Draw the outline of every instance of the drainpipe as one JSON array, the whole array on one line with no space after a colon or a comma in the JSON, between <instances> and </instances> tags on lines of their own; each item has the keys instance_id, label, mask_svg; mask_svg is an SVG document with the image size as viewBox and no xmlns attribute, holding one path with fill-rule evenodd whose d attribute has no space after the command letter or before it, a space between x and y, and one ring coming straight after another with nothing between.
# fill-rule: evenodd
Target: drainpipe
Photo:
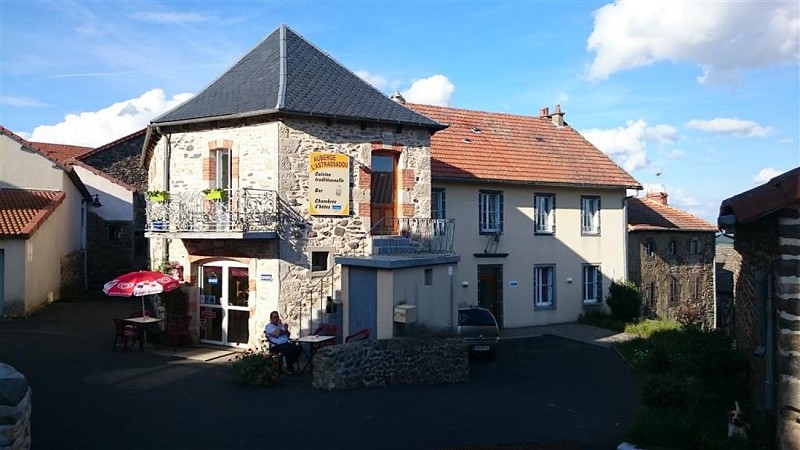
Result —
<instances>
[{"instance_id":1,"label":"drainpipe","mask_svg":"<svg viewBox=\"0 0 800 450\"><path fill-rule=\"evenodd\" d=\"M766 282L766 345L766 358L764 395L765 421L765 432L764 436L765 448L770 449L775 448L775 395L774 391L775 379L775 364L776 360L775 349L775 321L773 299L772 273L770 270Z\"/></svg>"},{"instance_id":2,"label":"drainpipe","mask_svg":"<svg viewBox=\"0 0 800 450\"><path fill-rule=\"evenodd\" d=\"M165 136L166 141L164 158L162 170L163 169L162 180L165 191L169 192L170 188L169 184L170 182L170 171L171 149L171 134L163 134L161 128L157 127L158 132ZM169 261L169 240L164 240L162 240L161 257L162 261Z\"/></svg>"}]
</instances>

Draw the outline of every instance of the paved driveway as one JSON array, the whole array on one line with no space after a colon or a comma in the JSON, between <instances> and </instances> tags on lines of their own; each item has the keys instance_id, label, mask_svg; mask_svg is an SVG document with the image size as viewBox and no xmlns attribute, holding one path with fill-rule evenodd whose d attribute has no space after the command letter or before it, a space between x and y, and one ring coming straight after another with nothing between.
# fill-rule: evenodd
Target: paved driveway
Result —
<instances>
[{"instance_id":1,"label":"paved driveway","mask_svg":"<svg viewBox=\"0 0 800 450\"><path fill-rule=\"evenodd\" d=\"M495 361L472 361L469 383L416 387L383 387L331 392L313 390L308 376L290 378L275 389L248 388L234 384L224 361L206 363L145 352L112 353L113 319L136 309L136 300L117 299L60 301L28 319L0 321L0 359L26 375L33 391L32 441L34 449L64 448L97 449L124 448L169 449L277 448L434 449L519 444L531 444L525 448L616 448L634 411L638 380L613 350L553 336L503 340Z\"/></svg>"}]
</instances>

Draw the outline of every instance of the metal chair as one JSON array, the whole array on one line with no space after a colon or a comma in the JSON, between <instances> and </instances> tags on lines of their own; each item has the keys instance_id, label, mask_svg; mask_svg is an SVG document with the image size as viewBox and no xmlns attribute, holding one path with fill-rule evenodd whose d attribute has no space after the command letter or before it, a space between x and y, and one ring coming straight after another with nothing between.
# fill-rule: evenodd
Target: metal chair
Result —
<instances>
[{"instance_id":1,"label":"metal chair","mask_svg":"<svg viewBox=\"0 0 800 450\"><path fill-rule=\"evenodd\" d=\"M139 338L139 334L134 326L128 324L122 319L117 319L113 319L115 326L115 340L112 348L112 352L115 351L117 346L121 341L123 348L123 352L126 352L129 346L133 347L133 346Z\"/></svg>"},{"instance_id":2,"label":"metal chair","mask_svg":"<svg viewBox=\"0 0 800 450\"><path fill-rule=\"evenodd\" d=\"M345 343L355 342L369 339L370 335L370 328L363 328L350 335L345 338Z\"/></svg>"}]
</instances>

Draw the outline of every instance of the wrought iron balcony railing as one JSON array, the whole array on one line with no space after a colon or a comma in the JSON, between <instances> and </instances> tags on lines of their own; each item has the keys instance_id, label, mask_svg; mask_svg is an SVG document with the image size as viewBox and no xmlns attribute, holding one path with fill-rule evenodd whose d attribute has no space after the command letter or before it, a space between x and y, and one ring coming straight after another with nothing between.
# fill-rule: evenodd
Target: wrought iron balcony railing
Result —
<instances>
[{"instance_id":1,"label":"wrought iron balcony railing","mask_svg":"<svg viewBox=\"0 0 800 450\"><path fill-rule=\"evenodd\" d=\"M279 199L276 192L271 190L245 189L230 189L212 193L194 192L171 192L164 198L158 200L148 199L146 207L147 231L154 232L233 232L237 233L260 232L278 232L281 224Z\"/></svg>"},{"instance_id":2,"label":"wrought iron balcony railing","mask_svg":"<svg viewBox=\"0 0 800 450\"><path fill-rule=\"evenodd\" d=\"M371 228L372 240L372 254L395 254L442 253L454 253L455 219L405 218L397 218L395 219L383 219Z\"/></svg>"}]
</instances>

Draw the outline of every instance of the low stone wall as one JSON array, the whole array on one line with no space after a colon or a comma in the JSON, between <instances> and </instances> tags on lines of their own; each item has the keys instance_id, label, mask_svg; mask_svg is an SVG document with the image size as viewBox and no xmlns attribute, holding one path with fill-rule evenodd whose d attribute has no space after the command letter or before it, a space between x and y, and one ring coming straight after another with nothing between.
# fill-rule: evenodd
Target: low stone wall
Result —
<instances>
[{"instance_id":1,"label":"low stone wall","mask_svg":"<svg viewBox=\"0 0 800 450\"><path fill-rule=\"evenodd\" d=\"M331 390L384 385L422 385L442 383L453 383L467 381L469 377L469 365L467 347L463 339L456 337L430 336L432 337L410 337L381 340L371 340L355 342L327 347L319 350L314 357L313 387L319 389Z\"/></svg>"},{"instance_id":2,"label":"low stone wall","mask_svg":"<svg viewBox=\"0 0 800 450\"><path fill-rule=\"evenodd\" d=\"M31 391L24 376L11 366L0 363L0 450L28 450L31 445L30 427L31 409Z\"/></svg>"}]
</instances>

